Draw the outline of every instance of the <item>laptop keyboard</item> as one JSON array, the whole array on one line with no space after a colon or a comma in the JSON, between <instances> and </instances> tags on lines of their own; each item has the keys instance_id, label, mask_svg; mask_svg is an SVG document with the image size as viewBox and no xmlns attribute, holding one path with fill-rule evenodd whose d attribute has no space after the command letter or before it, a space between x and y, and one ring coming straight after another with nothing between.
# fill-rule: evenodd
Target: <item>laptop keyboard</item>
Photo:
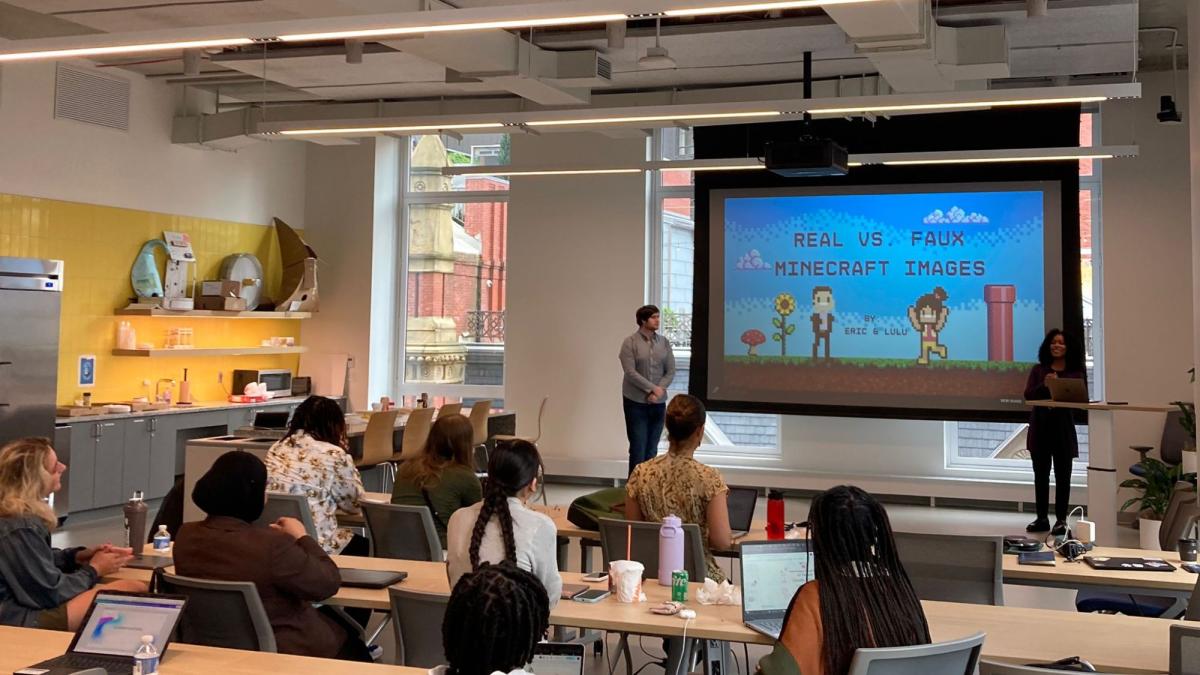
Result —
<instances>
[{"instance_id":1,"label":"laptop keyboard","mask_svg":"<svg viewBox=\"0 0 1200 675\"><path fill-rule=\"evenodd\" d=\"M782 632L783 624L783 618L777 619L761 619L753 621L752 625L778 636Z\"/></svg>"},{"instance_id":2,"label":"laptop keyboard","mask_svg":"<svg viewBox=\"0 0 1200 675\"><path fill-rule=\"evenodd\" d=\"M72 653L55 660L55 667L63 667L78 670L85 670L93 668L103 668L110 674L119 673L132 673L132 659L125 660L118 657L91 656L78 653Z\"/></svg>"}]
</instances>

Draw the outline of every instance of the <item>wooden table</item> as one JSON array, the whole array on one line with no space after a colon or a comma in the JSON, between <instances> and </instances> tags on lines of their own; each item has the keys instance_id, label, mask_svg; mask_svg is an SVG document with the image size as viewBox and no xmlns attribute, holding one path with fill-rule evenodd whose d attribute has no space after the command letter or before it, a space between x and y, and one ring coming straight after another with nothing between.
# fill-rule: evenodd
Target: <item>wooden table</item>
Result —
<instances>
[{"instance_id":1,"label":"wooden table","mask_svg":"<svg viewBox=\"0 0 1200 675\"><path fill-rule=\"evenodd\" d=\"M1069 655L1080 655L1101 669L1122 672L1165 672L1168 668L1169 627L1173 621L1116 615L1082 614L1050 610L924 601L923 605L934 640L941 641L967 636L981 630L988 634L982 653L985 657L1018 662L1052 661ZM612 597L595 604L560 601L550 615L553 625L666 637L682 636L684 622L676 617L651 614L648 607L669 598L670 589L650 580L643 586L649 602L637 604L621 604ZM700 584L692 583L689 592L690 604L699 616L686 627L688 637L766 645L772 640L743 626L739 606L703 606L694 600ZM413 590L439 594L449 594L445 563L437 563L343 556L333 556L339 567L405 571L409 575L401 586ZM342 588L330 602L339 605L389 611L387 590ZM115 577L148 579L150 573L143 570L124 570ZM565 583L582 583L581 574L567 572L562 575ZM1083 569L1070 573L1087 576Z\"/></svg>"},{"instance_id":2,"label":"wooden table","mask_svg":"<svg viewBox=\"0 0 1200 675\"><path fill-rule=\"evenodd\" d=\"M426 675L428 670L420 668L338 661L308 657L217 648L179 643L172 643L167 649L162 662L162 672L178 675L210 675L217 672L226 675L258 675L265 672L287 673L291 675L322 675L335 672L351 675ZM70 644L72 634L67 632L0 626L0 672L9 673L64 653Z\"/></svg>"}]
</instances>

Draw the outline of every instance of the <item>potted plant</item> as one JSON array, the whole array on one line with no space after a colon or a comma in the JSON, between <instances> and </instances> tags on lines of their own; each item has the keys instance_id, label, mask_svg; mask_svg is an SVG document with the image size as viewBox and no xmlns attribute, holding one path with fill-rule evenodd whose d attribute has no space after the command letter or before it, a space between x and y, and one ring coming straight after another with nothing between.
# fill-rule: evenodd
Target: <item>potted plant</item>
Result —
<instances>
[{"instance_id":1,"label":"potted plant","mask_svg":"<svg viewBox=\"0 0 1200 675\"><path fill-rule=\"evenodd\" d=\"M1120 487L1141 490L1140 495L1130 498L1121 507L1122 512L1135 504L1139 507L1139 531L1141 549L1160 550L1159 533L1176 484L1181 474L1181 467L1171 466L1155 458L1145 457L1139 463L1145 472L1142 476L1128 479L1121 483Z\"/></svg>"}]
</instances>

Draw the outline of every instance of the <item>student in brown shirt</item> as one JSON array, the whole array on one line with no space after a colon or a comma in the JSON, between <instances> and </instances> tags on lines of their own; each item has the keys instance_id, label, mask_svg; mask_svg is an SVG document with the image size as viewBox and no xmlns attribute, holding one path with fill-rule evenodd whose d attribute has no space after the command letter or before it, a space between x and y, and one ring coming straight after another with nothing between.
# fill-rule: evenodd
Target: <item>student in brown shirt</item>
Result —
<instances>
[{"instance_id":1,"label":"student in brown shirt","mask_svg":"<svg viewBox=\"0 0 1200 675\"><path fill-rule=\"evenodd\" d=\"M764 675L845 675L857 648L908 646L931 643L928 627L921 605L897 554L891 527L885 510L871 495L854 486L837 486L816 497L810 506L808 536L816 567L816 580L804 584L796 593L786 615L783 630L773 652L760 661L759 670Z\"/></svg>"},{"instance_id":2,"label":"student in brown shirt","mask_svg":"<svg viewBox=\"0 0 1200 675\"><path fill-rule=\"evenodd\" d=\"M218 458L193 489L193 501L209 516L204 521L185 523L180 530L172 553L178 575L212 580L254 582L274 631L279 652L307 656L370 661L366 647L332 616L311 605L337 594L342 580L335 564L296 518L281 518L267 528L251 524L261 516L265 502L267 472L264 463L249 452L231 451Z\"/></svg>"}]
</instances>

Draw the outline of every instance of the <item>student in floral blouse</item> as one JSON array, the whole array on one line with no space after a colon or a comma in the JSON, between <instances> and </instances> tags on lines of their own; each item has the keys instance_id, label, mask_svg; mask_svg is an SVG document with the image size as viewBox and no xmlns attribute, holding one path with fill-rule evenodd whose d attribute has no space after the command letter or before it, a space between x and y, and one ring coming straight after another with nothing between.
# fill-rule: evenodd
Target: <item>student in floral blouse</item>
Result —
<instances>
[{"instance_id":1,"label":"student in floral blouse","mask_svg":"<svg viewBox=\"0 0 1200 675\"><path fill-rule=\"evenodd\" d=\"M335 401L321 396L311 396L296 409L286 436L271 447L265 460L268 473L267 492L306 495L316 529L318 542L328 554L369 555L369 544L365 538L337 525L337 512L359 513L358 503L365 494L361 477L348 450L344 413Z\"/></svg>"}]
</instances>

